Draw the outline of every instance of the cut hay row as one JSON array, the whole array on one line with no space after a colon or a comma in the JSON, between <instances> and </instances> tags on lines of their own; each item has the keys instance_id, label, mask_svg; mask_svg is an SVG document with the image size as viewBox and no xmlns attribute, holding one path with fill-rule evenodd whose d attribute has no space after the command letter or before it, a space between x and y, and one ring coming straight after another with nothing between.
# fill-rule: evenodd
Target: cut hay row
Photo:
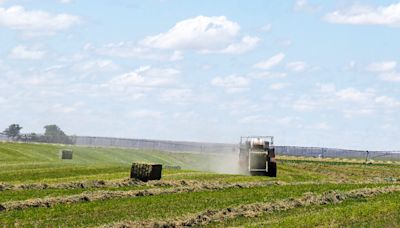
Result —
<instances>
[{"instance_id":1,"label":"cut hay row","mask_svg":"<svg viewBox=\"0 0 400 228\"><path fill-rule=\"evenodd\" d=\"M180 219L169 220L165 221L127 221L104 225L99 227L105 228L114 227L114 228L143 227L184 227L201 226L216 222L221 222L239 217L254 217L262 215L264 213L272 213L278 211L283 211L300 207L313 205L314 206L343 203L345 200L358 199L363 199L389 193L400 192L400 186L386 186L388 187L372 188L365 188L353 190L345 192L333 191L329 191L319 195L311 193L307 193L303 196L299 198L292 198L274 202L246 204L235 207L231 207L217 210L209 210Z\"/></svg>"},{"instance_id":2,"label":"cut hay row","mask_svg":"<svg viewBox=\"0 0 400 228\"><path fill-rule=\"evenodd\" d=\"M205 191L216 191L233 188L244 188L263 187L275 185L293 185L316 184L322 184L319 182L298 182L288 183L279 181L263 182L237 183L214 183L194 181L172 181L168 182L154 183L154 185L164 186L169 183L179 187L167 188L153 188L141 190L117 191L100 191L86 192L74 195L40 198L17 201L10 201L0 204L0 211L4 211L21 210L30 208L45 207L51 207L62 204L70 204L95 201L104 200L124 198L170 194L174 194Z\"/></svg>"},{"instance_id":3,"label":"cut hay row","mask_svg":"<svg viewBox=\"0 0 400 228\"><path fill-rule=\"evenodd\" d=\"M86 189L101 188L124 187L142 186L155 187L176 187L180 186L185 185L185 182L179 181L169 180L165 181L163 180L159 181L155 181L143 182L138 180L132 179L121 179L119 180L92 180L88 181L72 182L52 184L43 183L25 184L18 184L16 185L4 183L0 183L0 192L8 190L14 191L25 190L34 190L57 189Z\"/></svg>"},{"instance_id":4,"label":"cut hay row","mask_svg":"<svg viewBox=\"0 0 400 228\"><path fill-rule=\"evenodd\" d=\"M101 191L84 192L80 194L65 196L50 197L42 198L30 199L18 201L9 201L0 204L0 211L25 210L23 209L42 207L47 207L47 208L62 204L70 204L115 199L159 195L174 194L207 191L216 191L235 188L246 188L263 187L281 185L279 186L288 185L310 185L333 184L339 184L335 182L317 182L313 181L307 182L294 182L288 183L280 181L262 182L232 183L223 183L215 182L215 183L196 181L159 181L158 184L155 180L152 184L159 187L172 186L172 188L152 188L139 190L117 191L119 190L109 191L105 190ZM340 184L347 183L348 184L369 184L369 182L341 182Z\"/></svg>"},{"instance_id":5,"label":"cut hay row","mask_svg":"<svg viewBox=\"0 0 400 228\"><path fill-rule=\"evenodd\" d=\"M45 207L52 207L61 204L69 204L85 202L89 202L103 200L123 198L129 198L147 196L183 193L205 191L216 191L231 188L243 188L262 187L274 185L281 185L286 183L276 182L266 182L244 183L236 183L232 184L224 183L210 183L194 181L180 181L174 183L179 183L180 187L168 188L154 188L141 190L119 191L102 191L86 192L76 195L53 197L31 199L20 201L10 201L0 204L0 211L4 211L21 210L30 208Z\"/></svg>"}]
</instances>

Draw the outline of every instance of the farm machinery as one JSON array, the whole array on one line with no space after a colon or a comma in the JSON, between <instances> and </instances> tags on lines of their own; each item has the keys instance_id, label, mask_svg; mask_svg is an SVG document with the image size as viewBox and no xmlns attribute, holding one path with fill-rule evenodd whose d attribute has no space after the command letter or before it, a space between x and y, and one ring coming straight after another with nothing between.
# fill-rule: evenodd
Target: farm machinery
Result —
<instances>
[{"instance_id":1,"label":"farm machinery","mask_svg":"<svg viewBox=\"0 0 400 228\"><path fill-rule=\"evenodd\" d=\"M273 140L274 140L273 136L242 136L240 141L239 164L242 172L257 176L267 176L276 177L277 173L277 166L275 156L275 150Z\"/></svg>"}]
</instances>

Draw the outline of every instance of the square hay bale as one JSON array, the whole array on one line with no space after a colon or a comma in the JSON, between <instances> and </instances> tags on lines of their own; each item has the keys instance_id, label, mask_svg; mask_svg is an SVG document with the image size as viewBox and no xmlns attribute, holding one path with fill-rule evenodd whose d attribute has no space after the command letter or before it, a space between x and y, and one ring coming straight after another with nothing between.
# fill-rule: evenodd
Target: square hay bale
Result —
<instances>
[{"instance_id":1,"label":"square hay bale","mask_svg":"<svg viewBox=\"0 0 400 228\"><path fill-rule=\"evenodd\" d=\"M161 180L162 166L161 164L155 164L137 163L133 163L131 169L131 173L130 177L136 179L146 182L149 180Z\"/></svg>"},{"instance_id":2,"label":"square hay bale","mask_svg":"<svg viewBox=\"0 0 400 228\"><path fill-rule=\"evenodd\" d=\"M73 151L71 150L66 149L62 149L61 151L60 149L60 159L65 160L71 160L73 157Z\"/></svg>"}]
</instances>

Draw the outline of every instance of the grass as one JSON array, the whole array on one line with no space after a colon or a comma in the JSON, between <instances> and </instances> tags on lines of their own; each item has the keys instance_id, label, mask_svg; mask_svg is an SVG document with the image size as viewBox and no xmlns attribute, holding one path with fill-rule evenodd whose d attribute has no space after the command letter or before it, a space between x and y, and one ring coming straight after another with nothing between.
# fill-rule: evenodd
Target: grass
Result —
<instances>
[{"instance_id":1,"label":"grass","mask_svg":"<svg viewBox=\"0 0 400 228\"><path fill-rule=\"evenodd\" d=\"M223 156L186 153L172 153L131 149L83 147L37 144L0 143L0 182L15 184L44 183L62 183L75 181L124 179L128 177L131 161L141 161L159 163L166 165L181 166L183 170L163 170L163 180L193 180L203 182L219 182L228 183L278 181L295 184L291 185L273 185L265 187L240 188L142 197L119 199L60 205L50 208L32 208L19 211L0 212L0 227L21 226L36 227L55 226L70 227L79 226L83 227L100 225L125 220L141 221L150 219L154 220L177 219L187 215L195 214L208 209L218 209L258 202L266 202L293 197L298 197L307 192L321 193L331 190L347 190L396 184L396 180L400 180L400 166L392 164L377 164L367 165L357 162L311 160L286 157L278 162L278 178L223 174L206 171L211 169L209 161L223 161ZM400 194L387 194L365 200L352 200L336 205L332 205L305 207L263 215L257 218L236 218L210 226L277 226L282 227L337 226L398 226L399 220ZM101 190L131 190L149 188L145 186L138 186L97 189L59 189L4 191L0 192L0 203L9 201L28 200L56 196L65 196ZM58 151L62 148L71 148L74 152L74 159L70 161L61 161L58 156ZM347 184L331 183L345 180Z\"/></svg>"},{"instance_id":2,"label":"grass","mask_svg":"<svg viewBox=\"0 0 400 228\"><path fill-rule=\"evenodd\" d=\"M23 224L27 220L30 222L35 221L34 225L40 227L52 225L57 226L61 225L66 226L91 226L127 219L134 220L174 218L209 209L216 209L234 206L246 203L265 202L282 199L290 197L297 197L307 192L321 193L332 189L339 190L349 190L368 186L372 187L378 185L342 185L329 184L325 185L278 186L261 187L246 189L228 189L220 191L186 193L126 199L117 199L69 205L59 205L53 208L43 208L31 209L20 211L11 211L3 214L2 221L6 226L14 223Z\"/></svg>"},{"instance_id":3,"label":"grass","mask_svg":"<svg viewBox=\"0 0 400 228\"><path fill-rule=\"evenodd\" d=\"M226 222L212 224L211 227L224 227L235 226L258 227L262 226L267 227L354 227L398 227L400 224L400 193L391 193L382 195L372 198L357 200L350 200L339 204L298 208L286 211L278 212L271 214L265 213L264 215L254 218L250 218L242 217L225 221Z\"/></svg>"}]
</instances>

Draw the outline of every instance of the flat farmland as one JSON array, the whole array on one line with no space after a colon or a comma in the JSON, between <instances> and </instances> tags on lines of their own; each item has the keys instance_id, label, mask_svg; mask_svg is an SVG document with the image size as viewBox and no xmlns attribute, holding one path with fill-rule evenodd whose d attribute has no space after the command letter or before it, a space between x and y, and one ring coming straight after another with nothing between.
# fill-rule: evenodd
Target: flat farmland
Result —
<instances>
[{"instance_id":1,"label":"flat farmland","mask_svg":"<svg viewBox=\"0 0 400 228\"><path fill-rule=\"evenodd\" d=\"M362 164L362 162L321 160L303 158L279 157L278 151L278 178L222 173L214 163L225 162L228 155L212 155L189 153L176 153L115 148L81 147L58 145L6 143L0 143L0 227L161 227L205 226L216 227L238 226L299 227L311 226L352 227L391 227L400 225L400 166L395 163ZM161 181L140 182L128 179L131 163L135 161L160 163L166 166L178 166L182 169L164 169ZM73 149L73 160L59 160L59 149Z\"/></svg>"}]
</instances>

